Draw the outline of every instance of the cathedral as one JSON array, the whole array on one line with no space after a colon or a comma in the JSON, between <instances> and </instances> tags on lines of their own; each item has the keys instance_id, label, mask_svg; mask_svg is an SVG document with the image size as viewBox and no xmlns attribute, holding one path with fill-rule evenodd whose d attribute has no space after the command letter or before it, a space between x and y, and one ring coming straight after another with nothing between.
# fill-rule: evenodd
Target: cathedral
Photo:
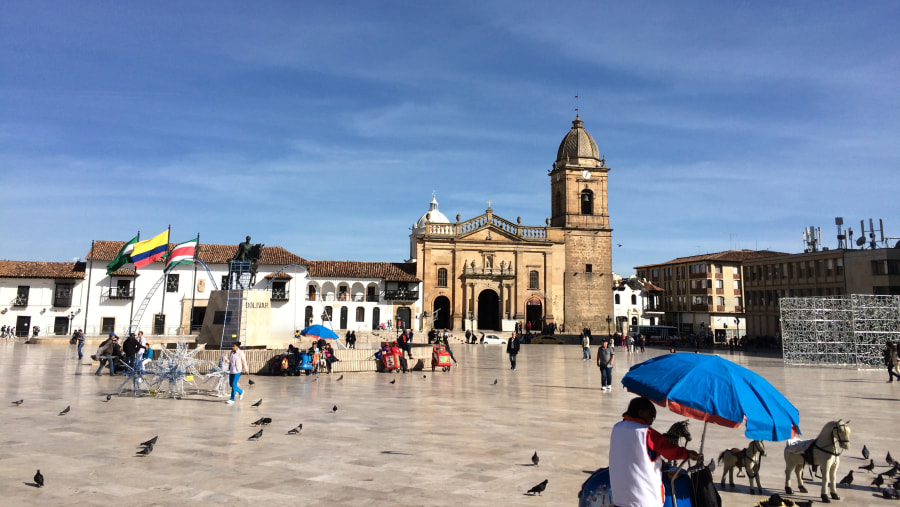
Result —
<instances>
[{"instance_id":1,"label":"cathedral","mask_svg":"<svg viewBox=\"0 0 900 507\"><path fill-rule=\"evenodd\" d=\"M563 138L548 176L551 203L550 218L542 225L523 225L520 216L513 221L494 214L490 201L483 215L463 220L458 214L452 222L438 208L438 202L433 195L429 210L413 226L410 238L411 261L415 263L417 276L422 282L423 320L430 321L437 328L510 331L518 322L538 331L552 327L563 332L578 333L585 327L600 332L613 314L613 289L607 179L609 170L593 138L584 128L582 120L576 115L570 130Z\"/></svg>"}]
</instances>

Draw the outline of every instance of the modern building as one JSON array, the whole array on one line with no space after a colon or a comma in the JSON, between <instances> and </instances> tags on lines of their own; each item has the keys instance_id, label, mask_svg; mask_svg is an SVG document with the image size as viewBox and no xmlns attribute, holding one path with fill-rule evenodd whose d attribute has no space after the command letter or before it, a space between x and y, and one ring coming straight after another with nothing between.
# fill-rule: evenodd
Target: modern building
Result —
<instances>
[{"instance_id":1,"label":"modern building","mask_svg":"<svg viewBox=\"0 0 900 507\"><path fill-rule=\"evenodd\" d=\"M813 251L795 254L784 254L749 260L744 263L747 303L746 309L747 325L747 335L753 337L776 337L780 335L780 299L786 297L821 297L858 294L865 295L900 295L900 247L856 250L841 249Z\"/></svg>"},{"instance_id":2,"label":"modern building","mask_svg":"<svg viewBox=\"0 0 900 507\"><path fill-rule=\"evenodd\" d=\"M677 326L683 335L694 334L703 337L712 337L720 341L744 335L746 331L743 266L749 260L780 255L776 252L747 250L729 250L722 252L677 258L667 262L636 267L637 276L645 279L664 290L660 308L664 315L662 325Z\"/></svg>"},{"instance_id":3,"label":"modern building","mask_svg":"<svg viewBox=\"0 0 900 507\"><path fill-rule=\"evenodd\" d=\"M532 329L544 329L548 326L571 332L585 328L602 329L607 317L613 314L612 294L611 237L607 197L607 178L609 170L594 141L578 116L560 144L552 168L549 172L551 215L543 225L524 225L520 217L510 220L495 214L490 201L484 214L464 220L458 215L452 222L439 209L434 197L429 209L413 226L410 238L410 257L416 268L416 277L422 280L424 312L436 328L512 330L516 323L529 323Z\"/></svg>"}]
</instances>

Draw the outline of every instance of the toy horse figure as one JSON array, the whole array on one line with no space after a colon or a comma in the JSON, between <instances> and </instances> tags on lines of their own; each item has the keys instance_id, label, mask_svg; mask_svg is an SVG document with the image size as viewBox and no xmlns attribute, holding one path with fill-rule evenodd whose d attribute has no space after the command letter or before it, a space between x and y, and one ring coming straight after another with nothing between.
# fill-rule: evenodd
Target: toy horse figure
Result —
<instances>
[{"instance_id":1,"label":"toy horse figure","mask_svg":"<svg viewBox=\"0 0 900 507\"><path fill-rule=\"evenodd\" d=\"M692 438L689 429L689 420L684 420L674 423L663 435L674 445L681 446L680 439L685 438L685 445L690 442Z\"/></svg>"},{"instance_id":2,"label":"toy horse figure","mask_svg":"<svg viewBox=\"0 0 900 507\"><path fill-rule=\"evenodd\" d=\"M799 492L807 493L801 474L803 465L807 463L818 466L821 470L822 475L821 498L824 503L831 503L827 494L830 488L830 499L839 500L840 498L836 491L836 475L841 452L849 448L851 430L848 421L839 420L827 422L815 440L798 441L794 440L789 442L784 451L785 465L785 490L787 494L792 494L791 481L791 473L796 474Z\"/></svg>"},{"instance_id":3,"label":"toy horse figure","mask_svg":"<svg viewBox=\"0 0 900 507\"><path fill-rule=\"evenodd\" d=\"M730 487L734 488L733 476L734 468L737 468L740 476L740 471L745 469L749 481L751 494L755 493L753 483L755 478L757 488L760 494L762 493L759 477L759 471L762 457L766 455L765 448L763 442L758 440L753 440L746 449L732 449L724 451L718 456L718 461L723 463L723 472L720 486L725 487L725 478L727 472L729 479Z\"/></svg>"},{"instance_id":4,"label":"toy horse figure","mask_svg":"<svg viewBox=\"0 0 900 507\"><path fill-rule=\"evenodd\" d=\"M674 423L665 433L661 434L674 445L678 446L682 446L681 441L683 437L685 447L692 439L689 429L689 420L684 420ZM671 462L666 462L670 465L675 465Z\"/></svg>"}]
</instances>

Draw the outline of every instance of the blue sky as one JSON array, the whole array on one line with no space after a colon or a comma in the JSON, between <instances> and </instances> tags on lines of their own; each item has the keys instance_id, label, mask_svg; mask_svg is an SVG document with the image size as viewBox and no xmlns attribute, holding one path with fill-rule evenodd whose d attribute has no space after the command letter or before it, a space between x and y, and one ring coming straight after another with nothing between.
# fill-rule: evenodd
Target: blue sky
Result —
<instances>
[{"instance_id":1,"label":"blue sky","mask_svg":"<svg viewBox=\"0 0 900 507\"><path fill-rule=\"evenodd\" d=\"M172 241L184 241L199 232L203 243L238 243L246 236L314 260L401 261L409 256L408 228L426 211L434 190L446 216L467 219L483 213L490 199L496 215L538 226L550 215L549 170L576 108L610 166L609 198L616 272L630 275L634 266L735 247L800 252L802 228L820 225L825 246L836 247L834 217L841 215L858 236L859 219L884 218L886 235L900 237L900 177L900 2L526 2L481 0L442 2L5 2L0 7L0 211L3 220L0 259L62 261L86 255L92 239L127 240L139 230L145 239L173 225Z\"/></svg>"}]
</instances>

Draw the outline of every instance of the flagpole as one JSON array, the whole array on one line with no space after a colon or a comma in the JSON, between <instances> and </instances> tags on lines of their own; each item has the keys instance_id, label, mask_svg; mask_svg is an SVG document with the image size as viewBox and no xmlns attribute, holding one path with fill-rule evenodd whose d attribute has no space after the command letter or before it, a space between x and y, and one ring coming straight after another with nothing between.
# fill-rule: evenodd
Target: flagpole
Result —
<instances>
[{"instance_id":1,"label":"flagpole","mask_svg":"<svg viewBox=\"0 0 900 507\"><path fill-rule=\"evenodd\" d=\"M195 301L196 285L197 263L192 261L193 268L192 291L191 307L189 315L188 335L192 335L192 327L194 307ZM199 251L200 247L199 238L200 233L198 231L197 238L197 244L195 249L194 258L197 259L199 258Z\"/></svg>"},{"instance_id":2,"label":"flagpole","mask_svg":"<svg viewBox=\"0 0 900 507\"><path fill-rule=\"evenodd\" d=\"M90 252L90 267L88 273L88 283L86 300L84 303L84 309L85 313L84 318L84 328L83 326L84 333L88 333L88 314L90 297L91 281L92 270L95 244L95 240L92 240L92 244Z\"/></svg>"},{"instance_id":3,"label":"flagpole","mask_svg":"<svg viewBox=\"0 0 900 507\"><path fill-rule=\"evenodd\" d=\"M168 275L165 271L165 265L163 271L164 283L164 290L162 296L162 298L160 314L163 318L163 324L162 335L166 335L165 328L165 309L164 311L165 296L168 288L167 279ZM171 223L168 227L166 249L167 247L167 255L170 253L168 249L170 244L171 236ZM154 328L156 322L154 318Z\"/></svg>"},{"instance_id":4,"label":"flagpole","mask_svg":"<svg viewBox=\"0 0 900 507\"><path fill-rule=\"evenodd\" d=\"M132 332L133 310L134 302L137 293L136 289L137 277L137 270L133 265L133 273L134 271L133 280L132 296L131 299L130 312L128 330L129 333ZM137 237L138 243L140 240L140 230L138 230Z\"/></svg>"}]
</instances>

